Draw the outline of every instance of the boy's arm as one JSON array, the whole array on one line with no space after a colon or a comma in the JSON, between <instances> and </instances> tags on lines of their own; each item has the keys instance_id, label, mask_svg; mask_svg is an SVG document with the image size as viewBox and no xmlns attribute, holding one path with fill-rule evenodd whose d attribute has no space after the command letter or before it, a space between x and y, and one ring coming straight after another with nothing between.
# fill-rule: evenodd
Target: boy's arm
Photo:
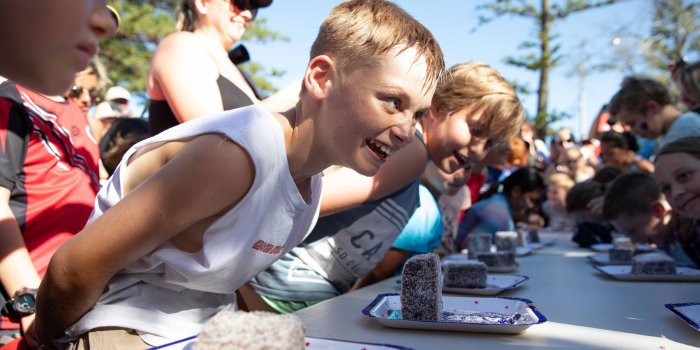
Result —
<instances>
[{"instance_id":1,"label":"boy's arm","mask_svg":"<svg viewBox=\"0 0 700 350\"><path fill-rule=\"evenodd\" d=\"M320 212L321 216L329 215L357 207L365 203L385 197L402 188L420 177L427 163L428 156L425 144L414 136L414 140L409 144L390 156L375 175L371 177L363 176L348 168L340 168L323 176L323 190L321 194L321 207Z\"/></svg>"},{"instance_id":2,"label":"boy's arm","mask_svg":"<svg viewBox=\"0 0 700 350\"><path fill-rule=\"evenodd\" d=\"M140 156L129 165L127 178L133 175L145 179L118 203L62 246L53 257L39 291L37 299L36 332L42 343L48 346L93 306L101 295L112 276L129 264L150 253L192 225L208 218L225 213L245 195L252 183L255 170L246 152L233 142L225 141L218 135L204 135L185 143L169 143ZM171 157L166 153L170 145L181 148ZM166 163L161 167L157 161Z\"/></svg>"},{"instance_id":3,"label":"boy's arm","mask_svg":"<svg viewBox=\"0 0 700 350\"><path fill-rule=\"evenodd\" d=\"M286 111L294 107L298 101L303 79L299 79L292 82L272 95L261 101L262 105L271 112L281 112Z\"/></svg>"},{"instance_id":4,"label":"boy's arm","mask_svg":"<svg viewBox=\"0 0 700 350\"><path fill-rule=\"evenodd\" d=\"M356 281L351 290L355 290L363 287L383 280L393 275L394 272L399 268L410 252L406 250L394 248L390 248L379 263L367 274L361 277Z\"/></svg>"}]
</instances>

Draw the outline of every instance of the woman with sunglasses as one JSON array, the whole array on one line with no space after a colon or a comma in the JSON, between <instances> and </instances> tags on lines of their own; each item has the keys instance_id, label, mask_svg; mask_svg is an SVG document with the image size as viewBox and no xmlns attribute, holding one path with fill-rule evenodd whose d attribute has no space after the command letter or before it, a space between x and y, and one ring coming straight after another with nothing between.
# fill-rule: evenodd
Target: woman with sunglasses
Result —
<instances>
[{"instance_id":1,"label":"woman with sunglasses","mask_svg":"<svg viewBox=\"0 0 700 350\"><path fill-rule=\"evenodd\" d=\"M242 38L246 29L254 18L259 8L270 6L272 0L181 0L178 16L178 31L166 37L158 46L154 55L147 85L147 91L150 97L149 114L149 122L152 135L181 123L202 116L262 102L256 96L253 88L228 56L228 50ZM296 84L296 90L290 92L284 104L275 106L269 105L270 110L285 110L296 102L300 84ZM271 99L265 103L273 103L275 99Z\"/></svg>"}]
</instances>

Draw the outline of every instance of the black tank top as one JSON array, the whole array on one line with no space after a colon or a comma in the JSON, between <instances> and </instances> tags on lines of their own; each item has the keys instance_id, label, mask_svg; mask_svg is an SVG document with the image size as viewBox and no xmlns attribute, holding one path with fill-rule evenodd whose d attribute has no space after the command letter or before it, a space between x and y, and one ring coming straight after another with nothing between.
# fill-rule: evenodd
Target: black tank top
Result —
<instances>
[{"instance_id":1,"label":"black tank top","mask_svg":"<svg viewBox=\"0 0 700 350\"><path fill-rule=\"evenodd\" d=\"M166 100L149 100L149 126L151 135L155 135L178 124L179 123ZM255 104L243 91L230 81L223 76L219 75L216 82L220 92L224 111L247 106Z\"/></svg>"}]
</instances>

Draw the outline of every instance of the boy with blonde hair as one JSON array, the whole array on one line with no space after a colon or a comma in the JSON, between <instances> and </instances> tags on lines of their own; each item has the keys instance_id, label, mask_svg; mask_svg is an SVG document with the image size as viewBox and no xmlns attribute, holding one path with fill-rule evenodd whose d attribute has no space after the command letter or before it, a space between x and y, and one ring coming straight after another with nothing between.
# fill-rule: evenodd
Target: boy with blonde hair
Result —
<instances>
[{"instance_id":1,"label":"boy with blonde hair","mask_svg":"<svg viewBox=\"0 0 700 350\"><path fill-rule=\"evenodd\" d=\"M312 232L303 243L254 278L242 292L251 305L260 305L259 294L265 305L279 312L291 312L346 292L363 276L372 271L387 253L419 205L425 204L419 198L419 178L429 163L444 174L455 174L450 181L455 188L464 187L473 166L481 160L491 146L504 143L518 131L523 118L523 109L513 87L496 71L488 65L477 62L464 62L450 68L445 78L438 84L429 112L417 123L418 132L410 145L395 154L374 177L363 177L347 167L323 175L324 190L321 203L321 215L334 214L321 218ZM415 225L419 226L430 220L423 216Z\"/></svg>"},{"instance_id":2,"label":"boy with blonde hair","mask_svg":"<svg viewBox=\"0 0 700 350\"><path fill-rule=\"evenodd\" d=\"M198 333L206 320L222 309L236 309L235 290L303 240L317 218L321 193L320 172L332 165L342 165L366 176L374 175L390 156L412 140L416 120L429 108L435 85L444 69L442 52L429 31L397 6L384 0L354 0L338 4L323 22L303 78L304 88L296 107L282 114L272 114L254 105L183 123L141 142L128 151L108 183L99 192L92 218L86 227L55 254L37 296L36 334L46 347L58 339L79 350L94 344L117 344L124 349L162 345ZM363 57L363 65L351 64L340 52L351 51ZM342 28L353 35L338 36L334 33Z\"/></svg>"}]
</instances>

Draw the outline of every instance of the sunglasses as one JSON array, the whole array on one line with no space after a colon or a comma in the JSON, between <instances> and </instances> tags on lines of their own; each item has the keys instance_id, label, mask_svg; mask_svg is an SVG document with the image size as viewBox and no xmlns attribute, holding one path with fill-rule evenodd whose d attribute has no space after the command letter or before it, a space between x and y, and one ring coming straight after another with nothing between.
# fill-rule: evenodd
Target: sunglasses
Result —
<instances>
[{"instance_id":1,"label":"sunglasses","mask_svg":"<svg viewBox=\"0 0 700 350\"><path fill-rule=\"evenodd\" d=\"M557 144L561 146L565 144L565 143L569 143L573 142L573 139L569 138L571 139L557 141Z\"/></svg>"},{"instance_id":2,"label":"sunglasses","mask_svg":"<svg viewBox=\"0 0 700 350\"><path fill-rule=\"evenodd\" d=\"M93 102L99 102L100 98L99 93L99 89L95 88L88 89L77 85L73 85L69 92L69 97L73 98L74 99L79 99L83 94L84 93L88 93Z\"/></svg>"},{"instance_id":3,"label":"sunglasses","mask_svg":"<svg viewBox=\"0 0 700 350\"><path fill-rule=\"evenodd\" d=\"M259 8L255 6L248 0L230 0L231 5L233 6L240 11L250 10L251 14L251 21L255 19L257 15L258 9Z\"/></svg>"}]
</instances>

